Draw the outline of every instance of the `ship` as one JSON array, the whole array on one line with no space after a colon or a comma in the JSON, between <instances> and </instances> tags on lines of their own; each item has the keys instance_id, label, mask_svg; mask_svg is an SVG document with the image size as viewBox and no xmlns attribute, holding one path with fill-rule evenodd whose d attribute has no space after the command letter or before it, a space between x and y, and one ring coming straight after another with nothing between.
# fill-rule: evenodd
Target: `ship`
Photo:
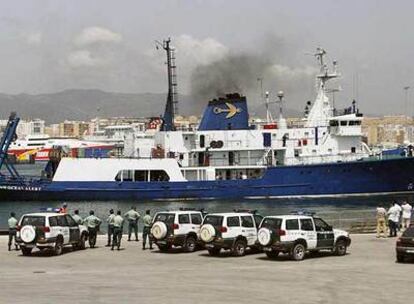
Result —
<instances>
[{"instance_id":1,"label":"ship","mask_svg":"<svg viewBox=\"0 0 414 304\"><path fill-rule=\"evenodd\" d=\"M19 138L12 142L7 153L15 158L16 162L23 162L28 160L37 161L50 161L49 155L54 149L61 148L68 152L66 153L71 156L75 156L83 155L87 157L102 157L109 154L114 148L114 144L110 143L80 140L76 138L55 137L51 137L46 134L42 134L38 135L29 135L23 138Z\"/></svg>"},{"instance_id":2,"label":"ship","mask_svg":"<svg viewBox=\"0 0 414 304\"><path fill-rule=\"evenodd\" d=\"M186 131L174 129L174 119L177 109L177 102L174 51L166 40L162 45L167 53L169 91L161 130L154 135L148 157L126 158L85 158L67 157L50 160L41 178L22 177L6 159L7 149L13 138L18 120L16 115L11 116L0 146L0 167L5 166L8 173L0 176L0 200L133 200L137 201L152 200L254 199L342 197L385 195L411 195L414 190L414 158L410 155L386 155L372 152L362 140L361 124L363 119L355 101L343 110L336 110L329 100L327 83L339 76L336 61L330 69L325 61L326 51L319 47L315 54L320 70L317 76L316 98L313 103L307 103L304 117L298 125L292 125L285 120L280 106L279 118L273 121L269 112L265 123L253 124L249 121L247 98L235 92L208 102L197 130ZM282 106L284 94L280 91L277 96Z\"/></svg>"}]
</instances>

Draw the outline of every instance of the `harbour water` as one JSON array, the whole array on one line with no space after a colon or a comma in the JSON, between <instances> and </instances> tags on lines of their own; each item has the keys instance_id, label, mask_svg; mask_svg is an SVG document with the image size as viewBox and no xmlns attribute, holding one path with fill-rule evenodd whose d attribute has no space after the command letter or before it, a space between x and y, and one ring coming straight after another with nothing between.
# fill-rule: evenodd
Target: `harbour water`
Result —
<instances>
[{"instance_id":1,"label":"harbour water","mask_svg":"<svg viewBox=\"0 0 414 304\"><path fill-rule=\"evenodd\" d=\"M383 203L386 207L395 199L399 200L407 199L407 197L387 196L374 197L371 196L367 197L362 197L311 199L284 199L236 200L205 200L183 201L149 201L136 203L129 201L74 201L68 202L68 208L70 213L78 209L82 217L87 216L90 210L94 210L96 215L102 219L105 219L110 209L121 210L124 214L131 206L135 206L142 215L149 208L152 213L163 210L172 210L182 207L199 209L203 208L207 212L222 212L231 211L235 209L245 209L258 210L259 214L266 215L287 214L295 210L304 209L314 212L336 227L348 228L353 223L375 219L375 209L378 204ZM59 201L46 201L42 202L34 201L15 201L11 202L0 202L0 229L7 228L7 218L12 210L19 216L25 213L36 212L45 207L60 207L63 202ZM18 171L23 175L39 176L44 164L38 163L34 165L23 165L17 166ZM105 225L102 225L102 230L105 231ZM413 200L413 197L408 197L409 200Z\"/></svg>"}]
</instances>

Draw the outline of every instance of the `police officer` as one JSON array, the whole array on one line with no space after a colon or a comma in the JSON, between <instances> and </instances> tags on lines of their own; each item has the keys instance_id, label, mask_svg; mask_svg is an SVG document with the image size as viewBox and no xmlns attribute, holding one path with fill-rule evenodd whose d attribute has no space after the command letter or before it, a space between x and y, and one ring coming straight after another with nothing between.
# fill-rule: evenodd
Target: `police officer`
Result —
<instances>
[{"instance_id":1,"label":"police officer","mask_svg":"<svg viewBox=\"0 0 414 304\"><path fill-rule=\"evenodd\" d=\"M83 220L79 215L79 210L75 210L74 213L74 215L72 216L75 221L78 225L81 225L83 221Z\"/></svg>"},{"instance_id":2,"label":"police officer","mask_svg":"<svg viewBox=\"0 0 414 304\"><path fill-rule=\"evenodd\" d=\"M109 213L110 213L108 217L107 218L107 222L108 226L107 231L108 238L108 242L106 246L107 247L111 246L111 239L113 235L114 225L114 220L115 216L114 211L113 209L110 209Z\"/></svg>"},{"instance_id":3,"label":"police officer","mask_svg":"<svg viewBox=\"0 0 414 304\"><path fill-rule=\"evenodd\" d=\"M89 235L89 244L91 248L94 248L96 243L97 232L99 231L99 225L100 225L102 221L97 217L94 215L94 211L92 210L91 210L88 217L84 219L84 225L87 226Z\"/></svg>"},{"instance_id":4,"label":"police officer","mask_svg":"<svg viewBox=\"0 0 414 304\"><path fill-rule=\"evenodd\" d=\"M18 250L18 246L16 242L17 224L18 222L16 218L15 217L15 213L13 212L10 213L10 218L8 219L9 235L8 247L8 251L11 251L11 247L13 238L14 238L14 241L15 249Z\"/></svg>"},{"instance_id":5,"label":"police officer","mask_svg":"<svg viewBox=\"0 0 414 304\"><path fill-rule=\"evenodd\" d=\"M133 229L134 231L135 237L135 241L138 241L138 221L140 217L140 214L137 212L135 207L131 207L131 208L124 216L128 221L128 241L131 241L131 235Z\"/></svg>"},{"instance_id":6,"label":"police officer","mask_svg":"<svg viewBox=\"0 0 414 304\"><path fill-rule=\"evenodd\" d=\"M114 225L113 232L113 239L112 243L111 250L114 250L114 247L117 246L117 250L120 250L121 241L123 229L123 224L124 220L122 216L121 215L121 211L119 210L113 220L113 227Z\"/></svg>"},{"instance_id":7,"label":"police officer","mask_svg":"<svg viewBox=\"0 0 414 304\"><path fill-rule=\"evenodd\" d=\"M150 249L151 250L153 249L152 244L152 240L150 236L150 232L152 224L152 218L150 214L150 210L146 210L146 213L144 217L143 218L144 225L143 232L143 245L142 249L145 250L146 243L147 237L148 237Z\"/></svg>"}]
</instances>

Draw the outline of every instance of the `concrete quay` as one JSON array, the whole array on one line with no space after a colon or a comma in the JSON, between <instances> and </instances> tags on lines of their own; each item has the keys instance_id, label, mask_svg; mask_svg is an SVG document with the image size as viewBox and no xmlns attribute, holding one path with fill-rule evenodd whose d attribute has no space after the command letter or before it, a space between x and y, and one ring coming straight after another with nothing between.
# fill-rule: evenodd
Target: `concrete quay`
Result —
<instances>
[{"instance_id":1,"label":"concrete quay","mask_svg":"<svg viewBox=\"0 0 414 304\"><path fill-rule=\"evenodd\" d=\"M224 253L219 257L210 257L205 250L188 254L175 250L170 253L162 253L157 250L143 251L141 242L126 242L124 236L122 246L124 250L112 251L104 247L106 239L101 235L98 240L98 248L74 251L68 247L60 257L36 253L30 257L26 257L15 251L7 252L7 237L0 237L0 267L1 283L0 303L186 303L371 303L410 303L414 297L414 263L399 264L395 262L395 239L376 239L374 235L352 235L352 243L347 256L339 257L323 254L308 256L303 262L294 262L283 256L271 261L262 253L236 258Z\"/></svg>"}]
</instances>

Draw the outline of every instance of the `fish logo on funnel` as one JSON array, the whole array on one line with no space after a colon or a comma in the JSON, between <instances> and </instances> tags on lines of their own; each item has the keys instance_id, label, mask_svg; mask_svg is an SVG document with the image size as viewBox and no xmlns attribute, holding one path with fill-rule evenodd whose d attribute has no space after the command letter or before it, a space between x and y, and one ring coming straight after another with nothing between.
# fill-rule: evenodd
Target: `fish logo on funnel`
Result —
<instances>
[{"instance_id":1,"label":"fish logo on funnel","mask_svg":"<svg viewBox=\"0 0 414 304\"><path fill-rule=\"evenodd\" d=\"M242 109L238 108L232 104L227 102L225 103L227 107L228 108L225 108L215 107L214 110L213 110L215 114L225 113L229 113L226 116L227 119L231 118L242 111Z\"/></svg>"}]
</instances>

